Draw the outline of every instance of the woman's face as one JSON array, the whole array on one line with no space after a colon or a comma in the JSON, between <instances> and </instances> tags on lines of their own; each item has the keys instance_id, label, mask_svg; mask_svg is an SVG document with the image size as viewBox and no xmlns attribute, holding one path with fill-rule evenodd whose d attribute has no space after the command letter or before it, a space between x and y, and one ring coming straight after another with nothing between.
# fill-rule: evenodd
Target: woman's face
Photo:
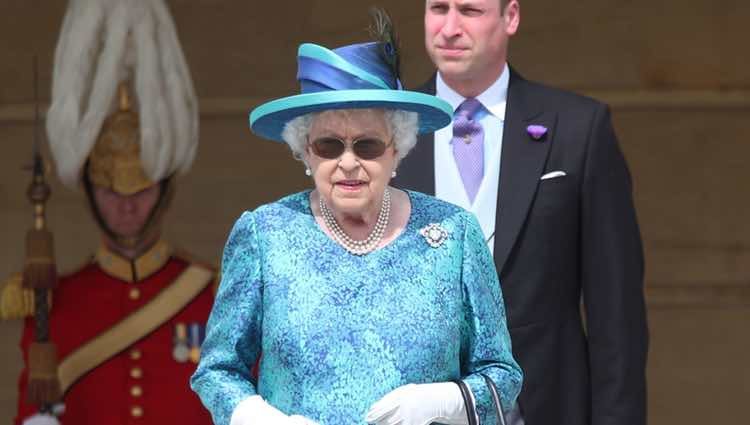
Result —
<instances>
[{"instance_id":1,"label":"woman's face","mask_svg":"<svg viewBox=\"0 0 750 425\"><path fill-rule=\"evenodd\" d=\"M391 133L383 110L375 109L354 109L325 111L317 115L312 121L304 157L311 170L316 189L330 208L335 212L348 215L361 215L379 212L380 201L396 167L395 151ZM337 155L340 145L337 140L343 141L345 145L343 152ZM383 147L381 143L386 146L382 154L373 158Z\"/></svg>"}]
</instances>

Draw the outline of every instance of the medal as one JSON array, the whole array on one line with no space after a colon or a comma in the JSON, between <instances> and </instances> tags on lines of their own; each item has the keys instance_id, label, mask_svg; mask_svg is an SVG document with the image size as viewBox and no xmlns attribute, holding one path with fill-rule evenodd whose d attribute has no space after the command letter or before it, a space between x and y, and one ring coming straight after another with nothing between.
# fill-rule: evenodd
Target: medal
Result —
<instances>
[{"instance_id":1,"label":"medal","mask_svg":"<svg viewBox=\"0 0 750 425\"><path fill-rule=\"evenodd\" d=\"M175 325L174 332L174 344L172 353L174 360L180 363L186 362L190 357L190 350L188 346L188 342L187 327L184 323L180 322Z\"/></svg>"},{"instance_id":2,"label":"medal","mask_svg":"<svg viewBox=\"0 0 750 425\"><path fill-rule=\"evenodd\" d=\"M194 322L189 324L189 357L192 362L197 364L200 361L201 347L204 336L205 329L200 323Z\"/></svg>"}]
</instances>

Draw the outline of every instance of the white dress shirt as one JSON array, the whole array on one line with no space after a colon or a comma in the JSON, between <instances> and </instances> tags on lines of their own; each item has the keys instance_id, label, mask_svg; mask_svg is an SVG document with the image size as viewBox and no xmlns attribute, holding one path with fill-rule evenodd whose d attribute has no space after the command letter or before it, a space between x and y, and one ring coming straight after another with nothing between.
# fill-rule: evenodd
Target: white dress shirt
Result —
<instances>
[{"instance_id":1,"label":"white dress shirt","mask_svg":"<svg viewBox=\"0 0 750 425\"><path fill-rule=\"evenodd\" d=\"M509 81L509 69L506 63L504 70L498 79L476 98L485 107L476 115L484 129L484 175L473 204L470 202L458 170L453 154L451 142L453 136L452 123L435 132L434 152L435 156L435 196L469 210L477 217L491 252L494 252L494 238L501 159L503 130ZM450 103L455 111L465 98L447 85L438 72L436 82L436 96Z\"/></svg>"}]
</instances>

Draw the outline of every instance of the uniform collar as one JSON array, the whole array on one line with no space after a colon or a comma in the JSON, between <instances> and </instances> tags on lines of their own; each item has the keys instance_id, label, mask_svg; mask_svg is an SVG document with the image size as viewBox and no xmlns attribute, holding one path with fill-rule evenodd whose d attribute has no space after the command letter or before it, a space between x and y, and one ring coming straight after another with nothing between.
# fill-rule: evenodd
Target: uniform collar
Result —
<instances>
[{"instance_id":1,"label":"uniform collar","mask_svg":"<svg viewBox=\"0 0 750 425\"><path fill-rule=\"evenodd\" d=\"M507 102L507 96L510 77L509 65L506 63L503 71L496 81L489 87L476 97L489 112L501 121L504 121ZM436 95L450 103L455 111L458 107L466 98L447 85L438 71L436 81Z\"/></svg>"},{"instance_id":2,"label":"uniform collar","mask_svg":"<svg viewBox=\"0 0 750 425\"><path fill-rule=\"evenodd\" d=\"M104 272L123 281L132 282L136 282L144 279L152 275L161 269L168 261L172 253L172 249L170 245L164 241L160 240L145 252L137 258L132 260L121 256L108 248L102 243L96 254L95 261Z\"/></svg>"}]
</instances>

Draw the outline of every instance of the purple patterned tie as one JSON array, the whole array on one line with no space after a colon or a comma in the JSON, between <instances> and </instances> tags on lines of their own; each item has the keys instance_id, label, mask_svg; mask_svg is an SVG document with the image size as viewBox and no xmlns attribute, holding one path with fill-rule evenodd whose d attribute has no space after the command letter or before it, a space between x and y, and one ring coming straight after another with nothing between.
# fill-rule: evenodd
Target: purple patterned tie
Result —
<instances>
[{"instance_id":1,"label":"purple patterned tie","mask_svg":"<svg viewBox=\"0 0 750 425\"><path fill-rule=\"evenodd\" d=\"M482 180L484 171L483 156L484 151L483 147L484 137L483 129L480 123L474 120L475 114L482 108L482 104L475 98L467 98L456 110L454 114L452 143L454 157L470 202L473 203Z\"/></svg>"}]
</instances>

